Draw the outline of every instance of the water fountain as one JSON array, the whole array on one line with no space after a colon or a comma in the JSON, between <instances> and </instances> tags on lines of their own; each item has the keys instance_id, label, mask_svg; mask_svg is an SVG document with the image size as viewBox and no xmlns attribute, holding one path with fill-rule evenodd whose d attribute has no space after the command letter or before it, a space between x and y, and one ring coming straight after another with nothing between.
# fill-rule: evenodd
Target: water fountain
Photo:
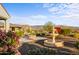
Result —
<instances>
[{"instance_id":1,"label":"water fountain","mask_svg":"<svg viewBox=\"0 0 79 59\"><path fill-rule=\"evenodd\" d=\"M48 39L44 41L44 45L54 47L63 47L63 41L56 41L56 37L59 35L57 31L53 25L53 29L52 33L53 31L52 38L53 39L48 40L50 39ZM50 40L51 40L51 41L50 42Z\"/></svg>"}]
</instances>

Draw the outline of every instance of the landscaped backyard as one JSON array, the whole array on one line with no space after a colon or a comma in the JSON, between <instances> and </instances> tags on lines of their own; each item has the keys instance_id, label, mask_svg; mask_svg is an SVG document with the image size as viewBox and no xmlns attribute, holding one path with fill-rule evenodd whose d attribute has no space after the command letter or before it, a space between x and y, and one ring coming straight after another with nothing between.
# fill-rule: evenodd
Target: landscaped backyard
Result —
<instances>
[{"instance_id":1,"label":"landscaped backyard","mask_svg":"<svg viewBox=\"0 0 79 59\"><path fill-rule=\"evenodd\" d=\"M0 18L1 22L3 19L4 23L0 23L0 55L79 55L79 27L75 28L76 27L71 28L73 27L68 27L67 25L67 27L63 25L61 26L57 26L57 25L52 23L52 22L53 21L49 21L49 18L47 23L47 20L45 24L41 24L40 26L23 25L19 24L9 24L7 20L7 18L8 20L10 16L9 15L0 3ZM25 19L23 16L21 19ZM42 19L40 18L44 18L42 17L38 17L39 18ZM13 17L16 18L18 19L18 17ZM35 17L33 18L37 18L37 17L33 16ZM36 21L33 23L37 23ZM35 11L32 12L34 13L37 11L33 12ZM41 19L41 22L40 23L43 21ZM15 13L14 11L13 15ZM54 18L50 19L52 20ZM28 15L27 12L26 14ZM25 18L28 19L30 18ZM30 14L32 14L31 12ZM21 15L23 15L22 13Z\"/></svg>"},{"instance_id":2,"label":"landscaped backyard","mask_svg":"<svg viewBox=\"0 0 79 59\"><path fill-rule=\"evenodd\" d=\"M0 54L5 55L17 55L15 54L21 55L19 54L24 55L78 55L79 53L79 41L77 37L78 36L77 34L73 34L71 37L70 34L72 31L68 29L64 29L60 30L59 28L59 32L57 36L54 36L54 35L56 32L53 33L52 31L53 27L52 23L45 23L47 24L42 27L44 28L39 31L40 30L33 30L32 28L30 29L25 30L27 31L26 34L22 31L18 30L19 31L8 31L7 33L4 31L0 30ZM54 43L53 41L54 39Z\"/></svg>"},{"instance_id":3,"label":"landscaped backyard","mask_svg":"<svg viewBox=\"0 0 79 59\"><path fill-rule=\"evenodd\" d=\"M58 47L53 44L52 44L52 46L49 46L50 43L47 44L47 45L45 45L45 40L48 40L51 41L52 43L54 42L52 42L52 36L50 34L47 34L43 32L42 33L40 32L41 34L39 34L37 32L36 39L35 40L31 39L32 41L30 41L30 39L27 39L27 36L25 36L24 41L23 41L24 43L22 43L22 45L19 48L20 53L24 55L78 55L79 54L79 40L77 38L68 35L71 32L67 30L67 31L66 30L64 32L62 32L63 34L58 35L55 39L56 42L59 42L62 41L63 42L63 46L60 47ZM48 28L48 27L47 27ZM67 32L68 31L68 32ZM65 33L65 34L64 34ZM22 41L21 42L22 42Z\"/></svg>"}]
</instances>

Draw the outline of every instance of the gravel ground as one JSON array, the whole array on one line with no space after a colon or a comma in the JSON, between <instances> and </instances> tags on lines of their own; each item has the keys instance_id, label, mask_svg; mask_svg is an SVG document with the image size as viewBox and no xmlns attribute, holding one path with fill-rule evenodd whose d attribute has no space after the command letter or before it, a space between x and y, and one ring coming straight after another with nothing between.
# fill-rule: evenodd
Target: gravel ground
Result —
<instances>
[{"instance_id":1,"label":"gravel ground","mask_svg":"<svg viewBox=\"0 0 79 59\"><path fill-rule=\"evenodd\" d=\"M79 55L79 49L77 49L74 45L76 41L77 40L72 39L74 40L70 39L56 39L56 41L60 40L64 41L64 47L63 48L51 47L44 46L44 40L38 40L34 43L22 43L22 46L20 47L19 48L20 53L23 55L27 55L29 50L37 49L41 49L45 48L52 49L52 51L56 52L51 54L52 55Z\"/></svg>"},{"instance_id":2,"label":"gravel ground","mask_svg":"<svg viewBox=\"0 0 79 59\"><path fill-rule=\"evenodd\" d=\"M53 47L54 48L50 47L46 47L38 43L34 43L28 44L30 43L24 43L19 49L20 53L23 55L27 55L27 52L30 50L36 49L49 48L53 50L51 51L55 51L55 54L50 54L53 55L78 55L79 54L79 50L78 50L75 48L65 47L61 48Z\"/></svg>"}]
</instances>

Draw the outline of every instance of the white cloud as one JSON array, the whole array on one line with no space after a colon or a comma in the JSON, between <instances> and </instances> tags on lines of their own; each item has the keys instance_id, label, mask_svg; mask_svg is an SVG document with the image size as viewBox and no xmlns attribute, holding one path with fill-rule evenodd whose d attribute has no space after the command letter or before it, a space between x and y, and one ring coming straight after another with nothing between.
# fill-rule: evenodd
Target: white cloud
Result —
<instances>
[{"instance_id":1,"label":"white cloud","mask_svg":"<svg viewBox=\"0 0 79 59\"><path fill-rule=\"evenodd\" d=\"M79 9L79 3L71 3L73 4L68 4L69 8L75 8Z\"/></svg>"},{"instance_id":2,"label":"white cloud","mask_svg":"<svg viewBox=\"0 0 79 59\"><path fill-rule=\"evenodd\" d=\"M63 24L68 25L66 24L71 25L73 22L73 25L78 25L79 21L77 20L78 21L72 20L71 19L74 19L74 17L71 17L74 15L68 16L64 15L60 17L54 16L47 16L44 15L40 16L36 15L32 16L34 15L26 17L15 16L10 19L10 23L21 24L35 25L41 25L49 21L52 21L53 23L58 25L59 24ZM79 18L77 14L75 18L78 18ZM39 18L43 16L44 16L46 17L41 18ZM37 17L36 18L36 16L37 16ZM16 22L16 20L17 20L17 21ZM70 19L70 20L69 20L69 19Z\"/></svg>"},{"instance_id":3,"label":"white cloud","mask_svg":"<svg viewBox=\"0 0 79 59\"><path fill-rule=\"evenodd\" d=\"M46 19L48 17L44 15L33 15L31 16L29 17L33 19L38 19L36 20L41 19Z\"/></svg>"},{"instance_id":4,"label":"white cloud","mask_svg":"<svg viewBox=\"0 0 79 59\"><path fill-rule=\"evenodd\" d=\"M52 21L56 24L61 24L66 25L79 26L79 4L78 3L72 4L74 3L70 3L66 4L65 2L65 4L61 3L63 4L54 5L54 6L51 4L49 4L45 7L43 8L47 8L48 11L51 15L52 13L51 18L54 20L56 21ZM54 3L53 2L53 4L54 4Z\"/></svg>"},{"instance_id":5,"label":"white cloud","mask_svg":"<svg viewBox=\"0 0 79 59\"><path fill-rule=\"evenodd\" d=\"M50 11L55 12L52 10L58 10L61 11L67 9L66 8L71 11L73 10L77 10L78 12L79 8L79 4L77 3L72 4L74 3L60 3L56 4L58 3L55 3L51 4L46 4L46 7L44 3L43 7L46 8L48 8L49 11L52 12ZM67 11L68 10L66 10L66 11Z\"/></svg>"},{"instance_id":6,"label":"white cloud","mask_svg":"<svg viewBox=\"0 0 79 59\"><path fill-rule=\"evenodd\" d=\"M44 6L42 7L47 8L51 7L55 4L50 3L46 3L42 5Z\"/></svg>"},{"instance_id":7,"label":"white cloud","mask_svg":"<svg viewBox=\"0 0 79 59\"><path fill-rule=\"evenodd\" d=\"M54 4L47 4L46 6L48 7L44 7L48 9L48 12L50 12L50 14L54 14L54 16L55 16L59 15L57 16L61 18L65 19L63 18L68 19L79 20L79 4L77 3L62 3L58 4L52 3ZM44 5L44 6L45 6L46 5Z\"/></svg>"},{"instance_id":8,"label":"white cloud","mask_svg":"<svg viewBox=\"0 0 79 59\"><path fill-rule=\"evenodd\" d=\"M47 16L47 15L40 14L34 15L23 17L17 16L13 16L11 19L13 20L9 22L14 23L27 24L32 24L30 25L34 24L32 25L39 24L43 24L48 21L51 21L56 24L56 23L59 24L67 24L71 25L69 24L74 25L79 25L79 4L61 4L57 6L54 7L54 4L49 4L42 6L46 9L47 7L47 9L50 14L50 15ZM57 14L55 15L54 15L52 14ZM56 15L58 14L60 15ZM62 15L61 16L61 14L62 14ZM19 21L16 21L17 20ZM76 20L76 21L75 22L75 20Z\"/></svg>"},{"instance_id":9,"label":"white cloud","mask_svg":"<svg viewBox=\"0 0 79 59\"><path fill-rule=\"evenodd\" d=\"M42 25L44 21L45 23L48 18L49 20L49 17L44 15L33 15L24 17L18 16L14 16L9 19L10 21L10 23L21 24L31 24L29 25L35 24L41 24L42 23ZM41 22L41 23L40 23L40 22Z\"/></svg>"}]
</instances>

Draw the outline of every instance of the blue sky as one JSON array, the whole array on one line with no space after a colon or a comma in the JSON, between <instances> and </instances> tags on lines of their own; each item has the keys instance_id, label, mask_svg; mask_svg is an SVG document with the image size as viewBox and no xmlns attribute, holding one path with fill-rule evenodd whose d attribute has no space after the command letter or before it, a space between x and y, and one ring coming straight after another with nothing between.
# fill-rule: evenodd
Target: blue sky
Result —
<instances>
[{"instance_id":1,"label":"blue sky","mask_svg":"<svg viewBox=\"0 0 79 59\"><path fill-rule=\"evenodd\" d=\"M22 3L4 3L3 5L6 9L10 15L11 17L9 20L10 23L21 24L37 25L42 25L49 21L50 21L57 25L65 25L74 26L78 26L79 28L79 4L75 3L77 4L66 3L68 4L64 3L54 3L50 4L46 3L48 4L44 3L24 3L26 4Z\"/></svg>"}]
</instances>

